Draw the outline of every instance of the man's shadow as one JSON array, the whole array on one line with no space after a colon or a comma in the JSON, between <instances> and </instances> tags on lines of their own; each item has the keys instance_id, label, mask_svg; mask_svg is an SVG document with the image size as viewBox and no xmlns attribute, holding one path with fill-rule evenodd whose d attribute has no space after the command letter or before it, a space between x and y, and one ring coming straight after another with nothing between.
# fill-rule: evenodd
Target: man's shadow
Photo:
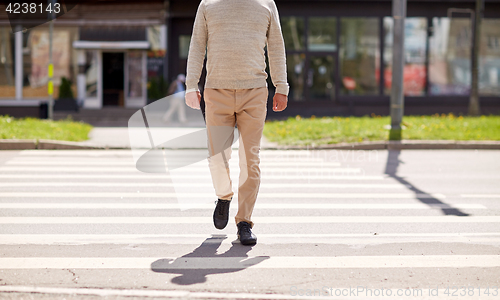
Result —
<instances>
[{"instance_id":1,"label":"man's shadow","mask_svg":"<svg viewBox=\"0 0 500 300\"><path fill-rule=\"evenodd\" d=\"M433 205L437 205L448 206L438 199L423 191L419 189L409 182L403 178L397 175L396 176L399 165L402 162L399 158L401 150L388 150L388 157L387 159L385 173L395 179L402 184L408 187L408 189L415 193L416 198L421 202L426 204ZM469 216L469 214L463 212L458 209L449 207L442 207L441 209L444 215ZM425 197L420 196L423 194Z\"/></svg>"},{"instance_id":2,"label":"man's shadow","mask_svg":"<svg viewBox=\"0 0 500 300\"><path fill-rule=\"evenodd\" d=\"M181 274L171 279L172 283L180 285L188 285L207 282L207 275L214 274L228 273L240 271L270 258L269 256L260 256L247 259L248 253L253 247L241 245L239 242L233 242L231 248L224 253L220 254L215 253L222 243L227 237L226 235L212 235L212 237L208 238L198 247L191 252L175 259L159 259L151 264L151 271L162 273Z\"/></svg>"}]
</instances>

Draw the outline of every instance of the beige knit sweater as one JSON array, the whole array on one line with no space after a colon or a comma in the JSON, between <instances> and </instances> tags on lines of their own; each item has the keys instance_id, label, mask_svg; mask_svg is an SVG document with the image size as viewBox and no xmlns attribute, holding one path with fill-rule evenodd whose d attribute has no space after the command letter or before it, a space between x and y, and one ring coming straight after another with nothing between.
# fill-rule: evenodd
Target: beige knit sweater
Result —
<instances>
[{"instance_id":1,"label":"beige knit sweater","mask_svg":"<svg viewBox=\"0 0 500 300\"><path fill-rule=\"evenodd\" d=\"M187 66L186 93L198 90L198 85L202 70L205 53L207 54L207 75L205 87L209 88L230 89L246 89L262 87L267 87L267 78L264 48L267 44L270 74L277 93L288 95L289 86L287 82L285 48L281 30L279 15L274 0L202 0L197 11L189 51Z\"/></svg>"}]
</instances>

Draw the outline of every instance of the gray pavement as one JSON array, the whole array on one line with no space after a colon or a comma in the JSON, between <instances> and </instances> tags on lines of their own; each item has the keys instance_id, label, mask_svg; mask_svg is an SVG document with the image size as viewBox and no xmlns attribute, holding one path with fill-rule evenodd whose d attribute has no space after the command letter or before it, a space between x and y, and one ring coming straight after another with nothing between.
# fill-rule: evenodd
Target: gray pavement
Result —
<instances>
[{"instance_id":1,"label":"gray pavement","mask_svg":"<svg viewBox=\"0 0 500 300\"><path fill-rule=\"evenodd\" d=\"M238 199L232 204L230 224L223 230L216 230L211 222L214 197L205 161L161 174L142 173L134 169L134 157L130 150L81 150L61 151L27 150L0 152L0 299L122 299L126 295L138 298L201 299L298 299L303 298L366 299L384 299L380 294L384 290L386 299L480 299L497 299L500 285L500 152L491 150L412 150L394 151L380 150L262 151L262 184L253 217L259 242L253 247L242 246L237 240L234 219ZM178 206L190 199L198 200L196 208L181 211ZM231 162L234 187L238 182L237 156ZM193 154L192 150L173 151L182 160ZM467 293L460 297L463 285Z\"/></svg>"}]
</instances>

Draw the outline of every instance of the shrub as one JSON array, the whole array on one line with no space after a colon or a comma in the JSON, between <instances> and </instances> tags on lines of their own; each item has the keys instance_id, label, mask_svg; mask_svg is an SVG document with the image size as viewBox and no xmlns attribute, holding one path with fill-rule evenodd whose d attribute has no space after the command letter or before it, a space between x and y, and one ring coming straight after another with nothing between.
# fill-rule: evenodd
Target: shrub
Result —
<instances>
[{"instance_id":1,"label":"shrub","mask_svg":"<svg viewBox=\"0 0 500 300\"><path fill-rule=\"evenodd\" d=\"M61 85L59 87L59 98L57 99L63 99L65 98L74 99L73 93L71 87L71 81L66 78L67 77L62 77L61 81Z\"/></svg>"}]
</instances>

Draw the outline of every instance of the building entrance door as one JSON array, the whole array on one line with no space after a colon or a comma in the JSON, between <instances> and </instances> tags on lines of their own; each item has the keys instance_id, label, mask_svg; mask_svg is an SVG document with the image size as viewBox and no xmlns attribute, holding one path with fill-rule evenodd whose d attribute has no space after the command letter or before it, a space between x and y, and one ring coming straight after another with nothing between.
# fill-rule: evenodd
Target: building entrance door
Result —
<instances>
[{"instance_id":1,"label":"building entrance door","mask_svg":"<svg viewBox=\"0 0 500 300\"><path fill-rule=\"evenodd\" d=\"M336 61L336 57L335 53L329 54L313 54L308 54L308 71L306 81L307 99L316 100L335 101L335 83Z\"/></svg>"},{"instance_id":2,"label":"building entrance door","mask_svg":"<svg viewBox=\"0 0 500 300\"><path fill-rule=\"evenodd\" d=\"M124 52L103 52L102 68L103 76L103 98L102 100L103 106L124 106Z\"/></svg>"}]
</instances>

